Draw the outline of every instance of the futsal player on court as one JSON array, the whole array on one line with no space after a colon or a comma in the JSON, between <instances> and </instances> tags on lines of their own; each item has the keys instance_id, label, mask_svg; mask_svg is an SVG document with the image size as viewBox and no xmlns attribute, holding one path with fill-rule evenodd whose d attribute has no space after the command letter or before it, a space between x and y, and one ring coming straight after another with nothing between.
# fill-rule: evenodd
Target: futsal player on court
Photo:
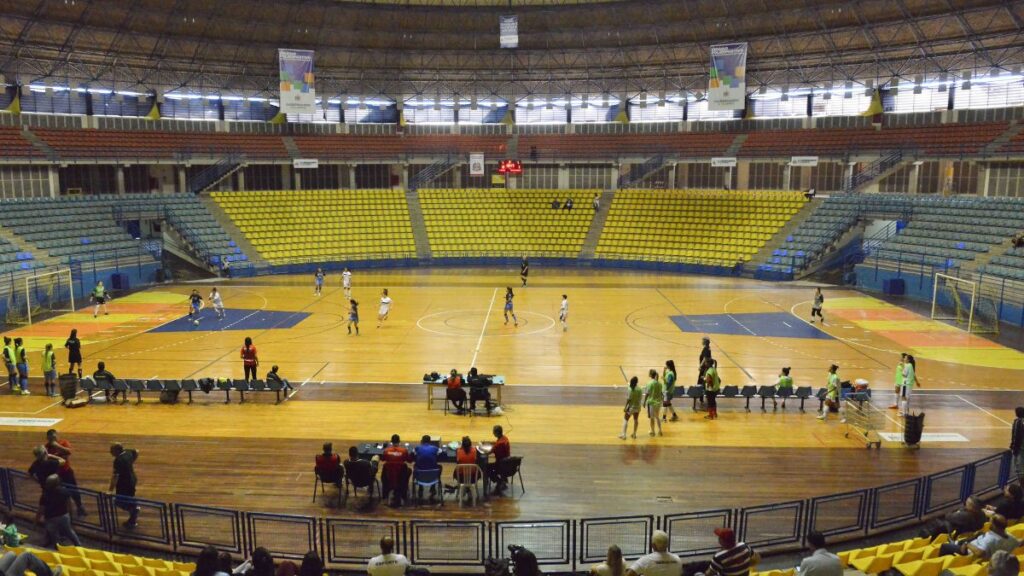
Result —
<instances>
[{"instance_id":1,"label":"futsal player on court","mask_svg":"<svg viewBox=\"0 0 1024 576\"><path fill-rule=\"evenodd\" d=\"M109 314L106 303L110 299L102 281L101 281L96 284L90 298L94 301L94 318L96 318L100 310L101 306L105 315Z\"/></svg>"},{"instance_id":2,"label":"futsal player on court","mask_svg":"<svg viewBox=\"0 0 1024 576\"><path fill-rule=\"evenodd\" d=\"M189 309L188 318L197 322L200 310L205 306L203 299L197 289L193 289L189 297Z\"/></svg>"},{"instance_id":3,"label":"futsal player on court","mask_svg":"<svg viewBox=\"0 0 1024 576\"><path fill-rule=\"evenodd\" d=\"M345 267L342 273L342 280L344 292L345 297L351 299L351 282L352 274L349 268Z\"/></svg>"},{"instance_id":4,"label":"futsal player on court","mask_svg":"<svg viewBox=\"0 0 1024 576\"><path fill-rule=\"evenodd\" d=\"M822 326L824 323L824 319L821 312L823 304L824 298L820 288L817 288L814 296L811 313L811 319L810 321L813 325L815 316L816 316L820 319Z\"/></svg>"},{"instance_id":5,"label":"futsal player on court","mask_svg":"<svg viewBox=\"0 0 1024 576\"><path fill-rule=\"evenodd\" d=\"M507 326L509 319L510 314L514 322L514 326L518 327L518 321L514 311L513 299L514 297L513 289L508 286L505 294L504 317L504 322Z\"/></svg>"},{"instance_id":6,"label":"futsal player on court","mask_svg":"<svg viewBox=\"0 0 1024 576\"><path fill-rule=\"evenodd\" d=\"M675 366L673 360L667 360L663 370L662 377L665 396L663 404L662 416L662 420L666 420L670 411L672 413L671 421L678 421L678 416L672 405L672 400L675 392L676 372Z\"/></svg>"},{"instance_id":7,"label":"futsal player on court","mask_svg":"<svg viewBox=\"0 0 1024 576\"><path fill-rule=\"evenodd\" d=\"M650 436L655 436L655 426L657 426L657 436L663 435L661 425L661 420L659 417L662 404L664 400L664 391L657 370L650 368L649 373L650 382L645 386L643 401L646 405L650 428Z\"/></svg>"},{"instance_id":8,"label":"futsal player on court","mask_svg":"<svg viewBox=\"0 0 1024 576\"><path fill-rule=\"evenodd\" d=\"M841 422L845 422L845 416L839 401L839 396L841 384L837 373L838 369L838 365L833 364L830 366L826 389L825 400L821 414L817 418L826 422L829 413L834 406L840 414Z\"/></svg>"},{"instance_id":9,"label":"futsal player on court","mask_svg":"<svg viewBox=\"0 0 1024 576\"><path fill-rule=\"evenodd\" d=\"M224 307L221 295L216 287L213 287L210 294L209 298L216 313L218 319L221 320L225 317Z\"/></svg>"},{"instance_id":10,"label":"futsal player on court","mask_svg":"<svg viewBox=\"0 0 1024 576\"><path fill-rule=\"evenodd\" d=\"M318 296L322 295L322 289L324 281L325 274L321 267L317 267L315 274L315 288L314 295Z\"/></svg>"},{"instance_id":11,"label":"futsal player on court","mask_svg":"<svg viewBox=\"0 0 1024 576\"><path fill-rule=\"evenodd\" d=\"M721 389L721 380L717 370L717 361L712 358L706 359L705 380L705 392L707 399L707 407L708 413L704 418L708 420L717 420L717 396Z\"/></svg>"},{"instance_id":12,"label":"futsal player on court","mask_svg":"<svg viewBox=\"0 0 1024 576\"><path fill-rule=\"evenodd\" d=\"M388 289L384 288L382 292L378 313L378 323L377 328L381 327L383 323L388 317L392 303L392 300L388 293Z\"/></svg>"},{"instance_id":13,"label":"futsal player on court","mask_svg":"<svg viewBox=\"0 0 1024 576\"><path fill-rule=\"evenodd\" d=\"M524 255L521 261L521 265L520 278L521 276L522 287L526 287L527 283L529 271L529 265L527 257Z\"/></svg>"},{"instance_id":14,"label":"futsal player on court","mask_svg":"<svg viewBox=\"0 0 1024 576\"><path fill-rule=\"evenodd\" d=\"M627 392L627 397L624 410L624 418L622 428L622 432L618 438L625 440L630 418L633 418L633 426L632 439L636 438L638 423L638 417L642 401L643 392L638 386L638 378L634 375L630 380Z\"/></svg>"},{"instance_id":15,"label":"futsal player on court","mask_svg":"<svg viewBox=\"0 0 1024 576\"><path fill-rule=\"evenodd\" d=\"M560 308L559 317L561 323L563 327L563 332L568 330L567 320L568 312L568 302L567 295L563 294Z\"/></svg>"},{"instance_id":16,"label":"futsal player on court","mask_svg":"<svg viewBox=\"0 0 1024 576\"><path fill-rule=\"evenodd\" d=\"M350 306L348 324L348 334L352 334L352 329L354 325L356 335L359 336L359 323L358 302L353 299L349 299Z\"/></svg>"}]
</instances>

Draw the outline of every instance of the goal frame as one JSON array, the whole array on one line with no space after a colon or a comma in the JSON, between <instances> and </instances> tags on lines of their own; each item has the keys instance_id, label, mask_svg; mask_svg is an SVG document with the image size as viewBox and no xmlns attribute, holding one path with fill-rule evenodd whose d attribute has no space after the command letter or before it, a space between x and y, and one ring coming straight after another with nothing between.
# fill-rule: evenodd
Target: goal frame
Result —
<instances>
[{"instance_id":1,"label":"goal frame","mask_svg":"<svg viewBox=\"0 0 1024 576\"><path fill-rule=\"evenodd\" d=\"M66 286L70 300L70 308L66 309L55 309L55 311L73 312L76 310L75 303L74 286L72 272L70 268L60 268L53 271L25 276L21 288L24 289L27 325L32 325L32 313L33 305L32 292L32 282L34 281L38 283L39 279L51 276L58 276L56 286L66 281Z\"/></svg>"},{"instance_id":2,"label":"goal frame","mask_svg":"<svg viewBox=\"0 0 1024 576\"><path fill-rule=\"evenodd\" d=\"M961 293L970 295L970 300L966 307L966 329L968 333L975 333L975 312L979 303L979 282L936 272L933 278L933 289L930 318L934 320L953 320L960 324L964 323L963 304L959 298ZM955 300L954 305L956 309L955 315L942 315L938 300L940 279L945 281L945 285L953 287ZM998 333L998 317L994 331ZM962 289L969 287L970 291Z\"/></svg>"}]
</instances>

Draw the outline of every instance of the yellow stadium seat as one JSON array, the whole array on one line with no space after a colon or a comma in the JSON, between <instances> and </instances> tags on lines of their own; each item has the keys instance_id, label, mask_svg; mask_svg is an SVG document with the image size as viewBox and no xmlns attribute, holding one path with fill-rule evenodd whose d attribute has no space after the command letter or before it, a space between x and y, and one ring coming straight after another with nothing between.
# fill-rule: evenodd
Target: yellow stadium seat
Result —
<instances>
[{"instance_id":1,"label":"yellow stadium seat","mask_svg":"<svg viewBox=\"0 0 1024 576\"><path fill-rule=\"evenodd\" d=\"M988 576L988 564L972 563L967 565L950 568L947 571L955 576Z\"/></svg>"},{"instance_id":2,"label":"yellow stadium seat","mask_svg":"<svg viewBox=\"0 0 1024 576\"><path fill-rule=\"evenodd\" d=\"M73 546L66 546L59 544L57 546L58 552L63 555L80 556L84 557L84 548Z\"/></svg>"},{"instance_id":3,"label":"yellow stadium seat","mask_svg":"<svg viewBox=\"0 0 1024 576\"><path fill-rule=\"evenodd\" d=\"M146 567L153 568L157 572L165 570L170 570L171 566L169 562L160 559L148 558L143 557L141 560L141 565Z\"/></svg>"},{"instance_id":4,"label":"yellow stadium seat","mask_svg":"<svg viewBox=\"0 0 1024 576\"><path fill-rule=\"evenodd\" d=\"M171 568L180 572L190 573L194 572L196 568L196 564L191 562L186 562L184 563L171 561Z\"/></svg>"},{"instance_id":5,"label":"yellow stadium seat","mask_svg":"<svg viewBox=\"0 0 1024 576\"><path fill-rule=\"evenodd\" d=\"M122 574L125 576L153 576L153 569L148 567L137 564L133 565L122 565Z\"/></svg>"},{"instance_id":6,"label":"yellow stadium seat","mask_svg":"<svg viewBox=\"0 0 1024 576\"><path fill-rule=\"evenodd\" d=\"M66 567L82 569L89 569L89 563L84 557L80 556L69 555L64 553L61 554L60 564Z\"/></svg>"},{"instance_id":7,"label":"yellow stadium seat","mask_svg":"<svg viewBox=\"0 0 1024 576\"><path fill-rule=\"evenodd\" d=\"M119 566L108 560L93 560L87 558L90 569L107 573L119 574L120 570Z\"/></svg>"},{"instance_id":8,"label":"yellow stadium seat","mask_svg":"<svg viewBox=\"0 0 1024 576\"><path fill-rule=\"evenodd\" d=\"M938 576L943 569L945 560L944 558L935 558L927 560L917 560L909 562L896 564L892 567L905 576Z\"/></svg>"},{"instance_id":9,"label":"yellow stadium seat","mask_svg":"<svg viewBox=\"0 0 1024 576\"><path fill-rule=\"evenodd\" d=\"M140 566L141 564L139 557L128 554L123 554L111 553L110 557L112 561L122 566L122 568L127 567Z\"/></svg>"}]
</instances>

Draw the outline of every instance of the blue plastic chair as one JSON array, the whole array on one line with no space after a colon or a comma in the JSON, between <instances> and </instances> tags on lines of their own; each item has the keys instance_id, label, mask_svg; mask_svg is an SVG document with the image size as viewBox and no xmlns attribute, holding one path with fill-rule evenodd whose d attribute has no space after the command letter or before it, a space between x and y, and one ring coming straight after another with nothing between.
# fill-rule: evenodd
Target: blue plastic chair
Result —
<instances>
[{"instance_id":1,"label":"blue plastic chair","mask_svg":"<svg viewBox=\"0 0 1024 576\"><path fill-rule=\"evenodd\" d=\"M427 489L434 488L439 495L441 504L444 505L444 488L442 485L441 474L442 472L440 468L434 469L414 469L412 479L412 488L414 491L414 496L419 493L419 489Z\"/></svg>"}]
</instances>

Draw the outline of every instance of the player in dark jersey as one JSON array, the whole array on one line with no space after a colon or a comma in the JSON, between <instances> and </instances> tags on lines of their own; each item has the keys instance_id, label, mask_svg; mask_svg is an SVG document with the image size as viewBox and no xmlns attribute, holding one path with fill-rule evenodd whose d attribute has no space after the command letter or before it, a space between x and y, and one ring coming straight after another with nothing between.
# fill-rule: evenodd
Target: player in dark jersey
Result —
<instances>
[{"instance_id":1,"label":"player in dark jersey","mask_svg":"<svg viewBox=\"0 0 1024 576\"><path fill-rule=\"evenodd\" d=\"M197 289L194 289L189 297L189 311L188 316L190 320L198 321L199 311L203 308L204 302L202 297L199 293Z\"/></svg>"},{"instance_id":2,"label":"player in dark jersey","mask_svg":"<svg viewBox=\"0 0 1024 576\"><path fill-rule=\"evenodd\" d=\"M515 326L518 327L518 320L514 312L513 300L514 296L513 289L508 286L505 295L504 315L505 325L508 325L509 317L511 315Z\"/></svg>"},{"instance_id":3,"label":"player in dark jersey","mask_svg":"<svg viewBox=\"0 0 1024 576\"><path fill-rule=\"evenodd\" d=\"M522 283L522 287L526 287L528 277L529 269L529 265L527 257L524 255L521 262L521 270L520 275Z\"/></svg>"}]
</instances>

